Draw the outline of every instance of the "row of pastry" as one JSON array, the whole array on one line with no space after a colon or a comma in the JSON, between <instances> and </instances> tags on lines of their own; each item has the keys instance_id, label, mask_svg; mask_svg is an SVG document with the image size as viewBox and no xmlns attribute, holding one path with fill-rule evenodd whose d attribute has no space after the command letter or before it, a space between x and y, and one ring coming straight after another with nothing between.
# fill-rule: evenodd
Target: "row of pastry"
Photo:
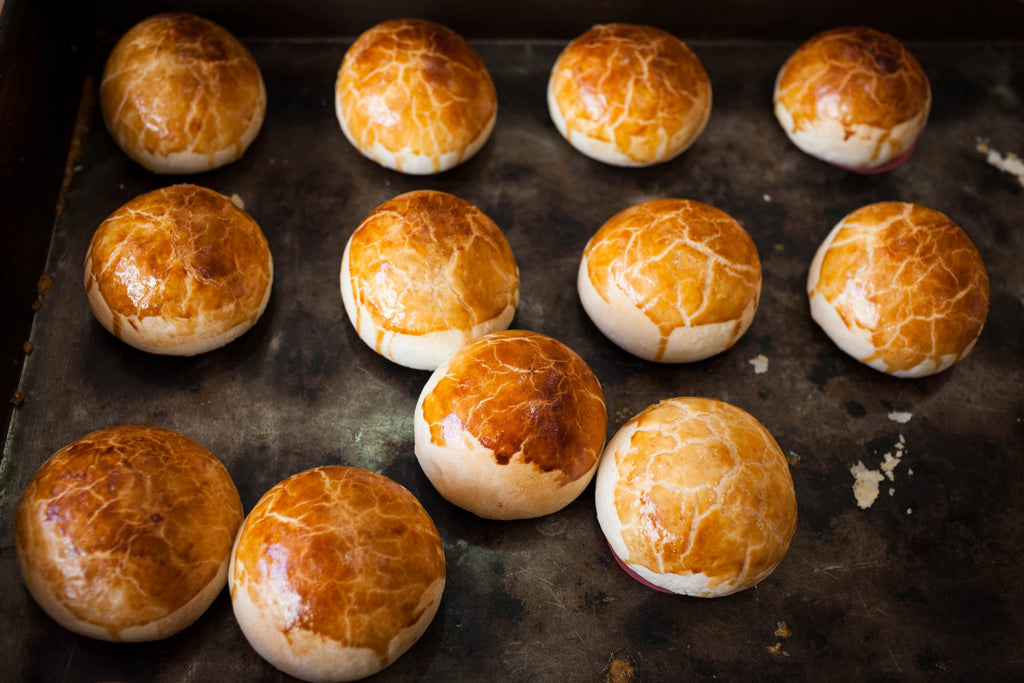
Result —
<instances>
[{"instance_id":1,"label":"row of pastry","mask_svg":"<svg viewBox=\"0 0 1024 683\"><path fill-rule=\"evenodd\" d=\"M190 14L163 14L148 18L130 29L115 45L105 64L100 90L103 118L116 143L132 158L150 170L163 173L196 173L237 160L257 135L266 113L266 92L259 67L244 46L227 29ZM411 174L443 172L469 159L488 141L495 124L498 106L496 91L486 65L460 35L439 23L418 19L399 19L382 22L361 34L345 53L335 84L335 109L343 134L361 154L388 168ZM712 84L699 58L681 39L652 26L615 23L594 26L566 45L551 68L547 91L549 114L559 132L578 151L601 162L623 166L644 166L672 160L697 140L712 112ZM774 114L791 140L807 153L857 172L885 171L906 160L927 120L932 98L927 76L913 55L893 36L865 27L844 27L820 33L796 50L779 71L774 92Z\"/></svg>"}]
</instances>

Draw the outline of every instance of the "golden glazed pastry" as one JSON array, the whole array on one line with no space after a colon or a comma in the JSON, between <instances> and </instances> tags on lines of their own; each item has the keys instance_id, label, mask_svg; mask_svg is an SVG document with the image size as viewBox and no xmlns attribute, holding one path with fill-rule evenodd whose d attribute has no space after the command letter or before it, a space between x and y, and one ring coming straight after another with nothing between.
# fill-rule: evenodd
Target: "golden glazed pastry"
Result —
<instances>
[{"instance_id":1,"label":"golden glazed pastry","mask_svg":"<svg viewBox=\"0 0 1024 683\"><path fill-rule=\"evenodd\" d=\"M648 586L667 592L700 597L719 597L747 589L767 577L785 555L796 527L797 507L792 479L784 456L770 433L753 416L730 404L707 398L671 398L649 407L628 421L610 440L602 456L596 480L595 497L598 521L618 563L632 576Z\"/></svg>"},{"instance_id":2,"label":"golden glazed pastry","mask_svg":"<svg viewBox=\"0 0 1024 683\"><path fill-rule=\"evenodd\" d=\"M496 91L485 64L461 36L443 25L420 19L394 19L376 25L359 36L345 54L335 84L336 114L345 137L363 155L387 168L410 174L434 174L450 169L474 156L490 136L496 119L497 105Z\"/></svg>"},{"instance_id":3,"label":"golden glazed pastry","mask_svg":"<svg viewBox=\"0 0 1024 683\"><path fill-rule=\"evenodd\" d=\"M748 233L729 215L710 205L687 199L655 199L634 206L611 217L585 246L578 272L577 289L585 311L603 334L623 349L645 360L669 363L689 362L703 359L729 348L748 330L758 306L761 286L761 267L757 250Z\"/></svg>"},{"instance_id":4,"label":"golden glazed pastry","mask_svg":"<svg viewBox=\"0 0 1024 683\"><path fill-rule=\"evenodd\" d=\"M96 229L85 257L85 286L91 308L98 321L115 336L139 350L166 355L194 355L225 345L252 327L263 312L269 299L273 277L273 263L265 237L255 221L227 197L208 189L192 185L175 185L138 196L114 212Z\"/></svg>"},{"instance_id":5,"label":"golden glazed pastry","mask_svg":"<svg viewBox=\"0 0 1024 683\"><path fill-rule=\"evenodd\" d=\"M436 369L421 392L414 414L415 452L423 471L446 500L479 516L491 519L520 519L537 517L558 511L577 498L593 477L606 433L607 417L601 385L585 361L561 342L538 333L512 330L491 334L467 344Z\"/></svg>"},{"instance_id":6,"label":"golden glazed pastry","mask_svg":"<svg viewBox=\"0 0 1024 683\"><path fill-rule=\"evenodd\" d=\"M100 103L106 127L118 145L136 162L156 173L195 173L219 167L240 158L261 129L266 109L266 95L261 73L251 54L231 33L213 22L190 14L177 13L153 15L133 27L117 42L106 62L100 87Z\"/></svg>"},{"instance_id":7,"label":"golden glazed pastry","mask_svg":"<svg viewBox=\"0 0 1024 683\"><path fill-rule=\"evenodd\" d=\"M20 498L15 520L15 542L20 569L29 592L46 613L64 627L87 637L113 641L146 641L166 638L193 623L207 608L225 585L230 550L243 516L238 492L224 466L205 448L182 434L152 427L124 426L95 431L63 447L41 466Z\"/></svg>"},{"instance_id":8,"label":"golden glazed pastry","mask_svg":"<svg viewBox=\"0 0 1024 683\"><path fill-rule=\"evenodd\" d=\"M550 116L561 135L578 151L598 161L619 166L646 166L670 160L689 148L703 130L710 116L712 97L710 80L700 60L685 43L665 31L649 26L614 23L597 25L570 42L557 58L550 75L547 93Z\"/></svg>"},{"instance_id":9,"label":"golden glazed pastry","mask_svg":"<svg viewBox=\"0 0 1024 683\"><path fill-rule=\"evenodd\" d=\"M881 202L860 208L840 220L820 246L809 269L807 285L811 315L831 339L850 356L875 369L899 377L920 377L943 371L966 356L974 346L986 321L989 303L989 282L982 258L965 232L944 214L920 205L902 202Z\"/></svg>"},{"instance_id":10,"label":"golden glazed pastry","mask_svg":"<svg viewBox=\"0 0 1024 683\"><path fill-rule=\"evenodd\" d=\"M280 670L307 681L350 681L372 675L390 665L414 644L431 622L439 606L445 583L445 560L441 538L430 516L410 492L387 477L355 467L325 466L298 473L277 484L264 495L245 520L232 552L229 585L234 613L244 635L259 654Z\"/></svg>"},{"instance_id":11,"label":"golden glazed pastry","mask_svg":"<svg viewBox=\"0 0 1024 683\"><path fill-rule=\"evenodd\" d=\"M882 172L896 167L909 157L916 141L926 124L931 102L930 84L924 70L911 53L893 36L865 27L841 27L816 35L795 51L779 71L774 90L774 110L779 123L794 144L809 155L856 172Z\"/></svg>"},{"instance_id":12,"label":"golden glazed pastry","mask_svg":"<svg viewBox=\"0 0 1024 683\"><path fill-rule=\"evenodd\" d=\"M502 232L483 212L469 202L447 193L425 190L403 194L380 205L360 224L346 245L341 265L340 286L345 309L360 338L370 347L393 362L415 369L433 370L467 341L507 328L513 318L519 300L519 274L512 251Z\"/></svg>"}]
</instances>

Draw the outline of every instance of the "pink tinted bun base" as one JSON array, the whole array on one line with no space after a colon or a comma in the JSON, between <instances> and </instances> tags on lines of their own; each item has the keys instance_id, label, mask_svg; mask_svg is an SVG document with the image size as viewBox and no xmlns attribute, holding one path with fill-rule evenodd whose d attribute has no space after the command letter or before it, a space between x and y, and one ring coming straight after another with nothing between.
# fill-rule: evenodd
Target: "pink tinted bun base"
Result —
<instances>
[{"instance_id":1,"label":"pink tinted bun base","mask_svg":"<svg viewBox=\"0 0 1024 683\"><path fill-rule=\"evenodd\" d=\"M839 164L832 164L847 171L864 175L870 175L882 173L892 170L901 165L909 159L913 152L914 147L913 145L899 156L880 166L872 168L866 169L850 167Z\"/></svg>"}]
</instances>

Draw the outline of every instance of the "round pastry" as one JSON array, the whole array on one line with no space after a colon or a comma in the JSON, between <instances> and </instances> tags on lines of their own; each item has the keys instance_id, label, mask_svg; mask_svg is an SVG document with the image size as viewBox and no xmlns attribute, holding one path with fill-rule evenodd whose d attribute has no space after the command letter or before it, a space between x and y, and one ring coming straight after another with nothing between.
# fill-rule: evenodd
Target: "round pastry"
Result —
<instances>
[{"instance_id":1,"label":"round pastry","mask_svg":"<svg viewBox=\"0 0 1024 683\"><path fill-rule=\"evenodd\" d=\"M424 175L445 171L467 160L479 151L491 134L497 114L496 90L485 64L460 35L442 25L421 19L395 19L378 24L360 35L345 54L336 79L335 94L336 114L345 137L361 154L387 168L410 174Z\"/></svg>"},{"instance_id":2,"label":"round pastry","mask_svg":"<svg viewBox=\"0 0 1024 683\"><path fill-rule=\"evenodd\" d=\"M114 212L96 229L85 256L85 287L94 316L108 331L135 348L152 353L170 355L195 355L225 345L252 327L263 312L270 296L274 268L266 239L255 221L227 197L208 189L192 185L175 185L138 196Z\"/></svg>"},{"instance_id":3,"label":"round pastry","mask_svg":"<svg viewBox=\"0 0 1024 683\"><path fill-rule=\"evenodd\" d=\"M210 21L190 14L178 13L151 16L130 29L115 45L106 62L100 87L100 103L104 121L112 137L127 155L147 169L159 173L194 173L213 169L239 159L259 132L265 116L266 95L261 73L251 54L230 32Z\"/></svg>"},{"instance_id":4,"label":"round pastry","mask_svg":"<svg viewBox=\"0 0 1024 683\"><path fill-rule=\"evenodd\" d=\"M865 27L843 27L826 31L813 37L793 53L777 75L774 92L774 109L777 119L792 142L807 154L855 172L872 173L890 170L906 160L926 123L931 103L929 80L915 57L893 36Z\"/></svg>"},{"instance_id":5,"label":"round pastry","mask_svg":"<svg viewBox=\"0 0 1024 683\"><path fill-rule=\"evenodd\" d=\"M370 347L393 362L415 369L433 370L468 341L509 327L519 299L519 276L514 256L504 235L489 217L468 201L446 193L426 190L403 194L378 206L359 226L346 244L341 266L340 287L345 309L360 338Z\"/></svg>"},{"instance_id":6,"label":"round pastry","mask_svg":"<svg viewBox=\"0 0 1024 683\"><path fill-rule=\"evenodd\" d=\"M731 347L749 328L758 305L761 286L761 264L753 240L734 218L712 206L687 199L658 199L635 205L611 217L586 244L578 271L577 286L582 306L600 331L621 348L645 360L669 363L689 362L704 359Z\"/></svg>"},{"instance_id":7,"label":"round pastry","mask_svg":"<svg viewBox=\"0 0 1024 683\"><path fill-rule=\"evenodd\" d=\"M227 470L210 452L190 438L168 430L138 426L122 426L95 431L63 447L41 466L19 500L15 520L15 543L20 570L29 592L42 609L63 627L84 636L111 641L139 642L166 638L189 626L205 611L225 585L230 550L243 516L240 498Z\"/></svg>"},{"instance_id":8,"label":"round pastry","mask_svg":"<svg viewBox=\"0 0 1024 683\"><path fill-rule=\"evenodd\" d=\"M667 592L698 597L721 597L749 588L768 576L785 555L796 527L797 507L793 484L785 457L769 432L752 415L730 404L707 398L674 398L652 405L631 419L608 442L597 473L595 496L598 522L618 563L634 578L651 587Z\"/></svg>"},{"instance_id":9,"label":"round pastry","mask_svg":"<svg viewBox=\"0 0 1024 683\"><path fill-rule=\"evenodd\" d=\"M920 377L943 371L966 356L974 346L986 320L989 303L989 282L982 258L965 232L946 215L921 205L901 202L881 202L860 208L841 219L821 244L810 266L807 285L811 315L835 344L855 359L875 369L899 377Z\"/></svg>"},{"instance_id":10,"label":"round pastry","mask_svg":"<svg viewBox=\"0 0 1024 683\"><path fill-rule=\"evenodd\" d=\"M414 414L414 449L422 469L440 494L450 502L483 518L506 520L532 518L558 511L577 498L593 477L606 433L607 415L599 381L584 360L561 342L538 333L515 330L489 334L462 347L434 372L422 390Z\"/></svg>"},{"instance_id":11,"label":"round pastry","mask_svg":"<svg viewBox=\"0 0 1024 683\"><path fill-rule=\"evenodd\" d=\"M686 44L668 32L648 26L614 23L594 26L568 44L558 57L551 71L547 92L549 112L558 131L576 149L588 157L617 166L646 166L670 160L689 148L703 130L710 115L712 99L711 84L702 63Z\"/></svg>"},{"instance_id":12,"label":"round pastry","mask_svg":"<svg viewBox=\"0 0 1024 683\"><path fill-rule=\"evenodd\" d=\"M356 467L325 466L298 473L277 484L264 495L247 517L234 544L228 581L234 613L246 639L261 656L283 672L307 681L349 681L367 677L389 666L418 640L436 615L445 585L445 560L441 538L430 516L410 492L387 477Z\"/></svg>"}]
</instances>

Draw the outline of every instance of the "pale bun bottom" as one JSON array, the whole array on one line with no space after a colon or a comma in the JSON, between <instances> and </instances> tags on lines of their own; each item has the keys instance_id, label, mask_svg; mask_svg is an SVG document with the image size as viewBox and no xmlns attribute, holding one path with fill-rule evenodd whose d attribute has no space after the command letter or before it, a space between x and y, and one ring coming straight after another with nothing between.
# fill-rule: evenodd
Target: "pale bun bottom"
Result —
<instances>
[{"instance_id":1,"label":"pale bun bottom","mask_svg":"<svg viewBox=\"0 0 1024 683\"><path fill-rule=\"evenodd\" d=\"M335 97L335 110L338 121L345 137L360 154L386 168L410 175L432 175L446 171L472 158L484 145L492 133L496 120L496 112L489 119L479 134L461 149L450 150L434 155L423 154L410 149L392 150L376 141L370 146L363 145L356 141L348 125L347 119L343 113L340 98Z\"/></svg>"},{"instance_id":2,"label":"pale bun bottom","mask_svg":"<svg viewBox=\"0 0 1024 683\"><path fill-rule=\"evenodd\" d=\"M730 348L749 328L756 312L757 298L750 301L739 319L724 322L675 328L667 336L662 353L662 331L617 287L611 287L607 302L596 290L588 274L588 259L584 254L578 271L577 286L581 304L591 320L606 337L622 349L644 360L667 363L680 363L700 361Z\"/></svg>"},{"instance_id":3,"label":"pale bun bottom","mask_svg":"<svg viewBox=\"0 0 1024 683\"><path fill-rule=\"evenodd\" d=\"M86 637L113 642L144 642L164 639L185 629L197 620L209 607L225 586L229 560L225 557L213 579L190 600L179 608L159 619L113 632L103 626L81 619L70 612L55 594L45 579L36 571L30 569L21 561L22 575L29 592L45 613L66 629ZM107 613L119 612L118 595L111 593L108 599Z\"/></svg>"},{"instance_id":4,"label":"pale bun bottom","mask_svg":"<svg viewBox=\"0 0 1024 683\"><path fill-rule=\"evenodd\" d=\"M819 118L814 124L799 130L794 130L793 118L788 109L777 100L774 108L776 117L788 137L796 147L813 157L854 172L879 172L892 169L907 159L925 123L926 116L922 115L900 123L890 129L886 129L860 124L849 126L853 134L848 135L842 123L835 119Z\"/></svg>"},{"instance_id":5,"label":"pale bun bottom","mask_svg":"<svg viewBox=\"0 0 1024 683\"><path fill-rule=\"evenodd\" d=\"M123 317L120 324L115 325L113 312L101 294L99 287L89 287L88 279L86 283L88 302L97 321L109 332L128 345L145 352L163 355L190 356L201 354L221 347L236 339L253 327L266 309L272 289L272 275L267 284L263 299L254 313L246 320L225 330L217 331L221 326L213 315L206 321L187 320L183 323L163 316L151 316L129 319ZM87 279L92 271L91 259L85 266ZM210 329L203 331L203 326Z\"/></svg>"},{"instance_id":6,"label":"pale bun bottom","mask_svg":"<svg viewBox=\"0 0 1024 683\"><path fill-rule=\"evenodd\" d=\"M614 142L595 138L575 130L570 130L555 96L552 81L548 81L547 100L550 116L558 131L567 142L579 152L592 159L611 165L622 167L644 167L669 161L685 151L691 143L682 143L668 135L663 131L659 131L659 144L648 159L638 160L621 151ZM693 136L693 140L702 131L707 118Z\"/></svg>"},{"instance_id":7,"label":"pale bun bottom","mask_svg":"<svg viewBox=\"0 0 1024 683\"><path fill-rule=\"evenodd\" d=\"M320 635L298 627L284 628L272 616L264 614L256 604L251 601L244 586L232 587L232 606L236 620L247 640L256 652L278 670L305 681L316 682L338 682L359 680L373 675L388 667L411 647L424 633L436 614L444 587L444 579L440 579L423 594L420 605L424 610L417 621L396 634L390 642L386 660L382 661L374 650L367 648L347 647Z\"/></svg>"},{"instance_id":8,"label":"pale bun bottom","mask_svg":"<svg viewBox=\"0 0 1024 683\"><path fill-rule=\"evenodd\" d=\"M396 332L379 326L369 311L356 305L350 269L351 237L344 250L340 273L340 288L343 304L349 319L361 340L372 349L392 362L416 370L434 370L450 356L467 343L487 334L506 330L514 318L517 306L509 305L497 316L481 323L468 330L462 329L450 329L421 334L409 334Z\"/></svg>"},{"instance_id":9,"label":"pale bun bottom","mask_svg":"<svg viewBox=\"0 0 1024 683\"><path fill-rule=\"evenodd\" d=\"M414 414L414 451L421 468L437 491L449 502L482 518L498 520L532 519L559 511L577 499L595 475L596 467L574 481L563 484L559 471L541 472L534 464L521 462L515 455L506 465L498 465L493 452L464 430L443 429L448 445L440 446L431 441L430 426L422 416L423 401L444 376L447 369L446 363L436 370L422 390Z\"/></svg>"}]
</instances>

